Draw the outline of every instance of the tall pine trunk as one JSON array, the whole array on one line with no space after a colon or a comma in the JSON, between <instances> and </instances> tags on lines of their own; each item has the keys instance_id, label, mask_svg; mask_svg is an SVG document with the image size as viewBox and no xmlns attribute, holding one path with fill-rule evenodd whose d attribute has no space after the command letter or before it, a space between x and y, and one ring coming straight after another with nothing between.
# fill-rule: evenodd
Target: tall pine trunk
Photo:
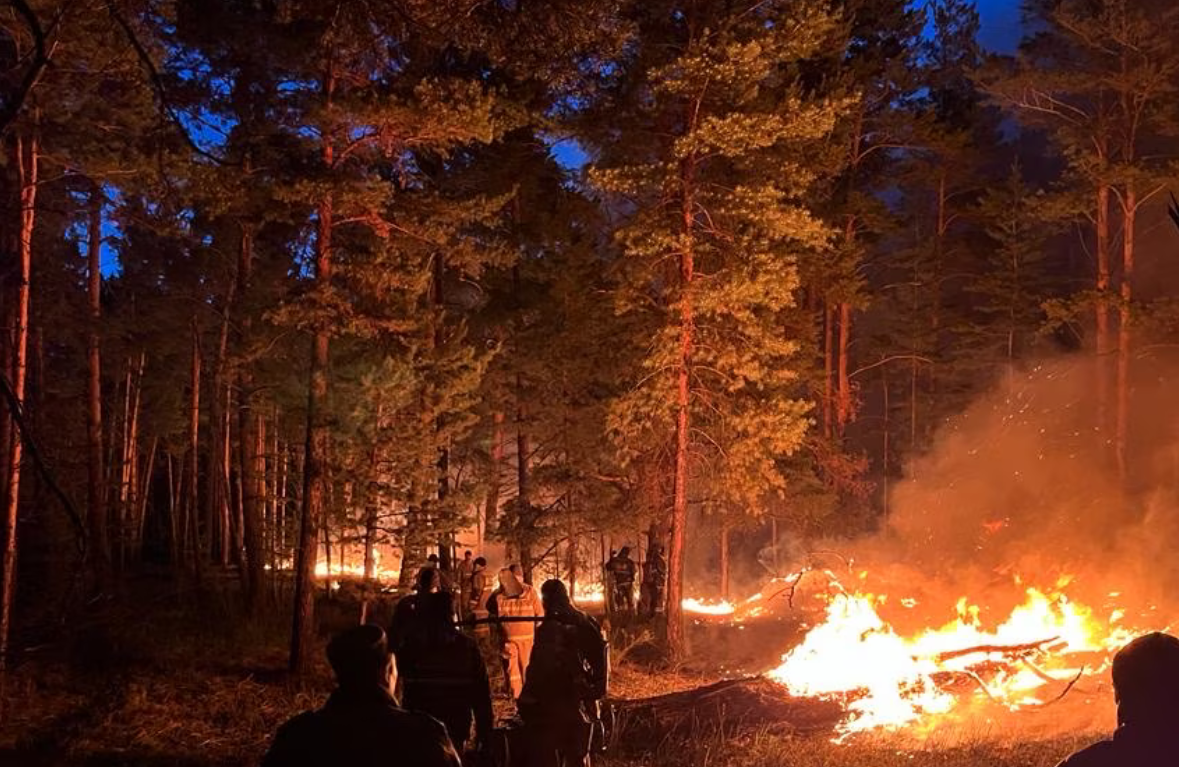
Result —
<instances>
[{"instance_id":1,"label":"tall pine trunk","mask_svg":"<svg viewBox=\"0 0 1179 767\"><path fill-rule=\"evenodd\" d=\"M832 414L834 398L834 369L835 351L834 347L835 309L829 299L824 299L823 308L823 323L824 343L823 347L824 367L824 387L822 414L823 434L828 440L834 436L833 419Z\"/></svg>"},{"instance_id":2,"label":"tall pine trunk","mask_svg":"<svg viewBox=\"0 0 1179 767\"><path fill-rule=\"evenodd\" d=\"M523 571L525 582L531 583L533 564L531 544L532 526L533 522L530 489L530 470L529 459L531 451L530 439L526 426L526 411L524 407L522 378L518 373L516 377L517 391L517 505L518 511L516 545L521 567Z\"/></svg>"},{"instance_id":3,"label":"tall pine trunk","mask_svg":"<svg viewBox=\"0 0 1179 767\"><path fill-rule=\"evenodd\" d=\"M32 237L34 228L39 159L36 136L29 139L27 155L23 138L19 136L14 141L19 184L19 276L11 357L12 391L18 409L23 408L25 398L31 291ZM5 508L0 567L0 709L5 696L12 610L16 592L18 518L23 440L17 424L20 413L11 413L8 426L11 434L5 474Z\"/></svg>"},{"instance_id":4,"label":"tall pine trunk","mask_svg":"<svg viewBox=\"0 0 1179 767\"><path fill-rule=\"evenodd\" d=\"M688 511L688 482L690 438L691 368L695 329L692 296L692 285L694 277L694 190L695 158L690 156L680 162L680 211L683 242L679 258L679 284L680 290L678 312L679 337L674 366L676 399L676 437L674 457L674 479L668 562L667 652L673 661L684 658L687 648L682 606L686 531ZM689 131L695 128L693 116Z\"/></svg>"},{"instance_id":5,"label":"tall pine trunk","mask_svg":"<svg viewBox=\"0 0 1179 767\"><path fill-rule=\"evenodd\" d=\"M200 388L202 372L202 357L200 343L200 331L195 316L192 322L192 338L188 435L188 476L187 493L185 505L187 530L186 536L192 549L192 570L199 584L202 576L203 556L198 504L199 500L200 464L199 438Z\"/></svg>"},{"instance_id":6,"label":"tall pine trunk","mask_svg":"<svg viewBox=\"0 0 1179 767\"><path fill-rule=\"evenodd\" d=\"M262 453L258 444L257 416L253 410L254 384L251 364L244 360L238 367L238 408L242 525L245 560L243 568L247 609L255 615L260 607L264 588L265 571L262 551L261 522L258 461ZM243 223L239 247L239 260L237 272L238 289L237 294L239 301L246 301L250 287L253 264L253 232ZM239 346L243 349L249 344L252 322L248 312L243 311L239 321L242 337Z\"/></svg>"},{"instance_id":7,"label":"tall pine trunk","mask_svg":"<svg viewBox=\"0 0 1179 767\"><path fill-rule=\"evenodd\" d=\"M502 410L496 410L493 415L493 425L491 449L490 453L491 463L487 484L487 492L484 502L483 529L487 529L497 520L502 485L501 470L504 454L504 423L505 417Z\"/></svg>"},{"instance_id":8,"label":"tall pine trunk","mask_svg":"<svg viewBox=\"0 0 1179 767\"><path fill-rule=\"evenodd\" d=\"M838 437L842 439L846 427L853 415L853 400L850 381L849 358L852 319L850 303L846 299L838 303L837 393L836 400L836 432ZM854 250L856 238L856 216L850 215L847 221L844 234L845 247L849 253Z\"/></svg>"},{"instance_id":9,"label":"tall pine trunk","mask_svg":"<svg viewBox=\"0 0 1179 767\"><path fill-rule=\"evenodd\" d=\"M236 284L235 280L230 281L221 310L221 317L216 350L211 373L211 397L209 407L209 469L206 476L205 517L208 522L207 545L210 552L219 551L222 566L227 566L230 560L227 531L227 510L229 495L227 458L230 450L230 433L227 415L230 396L225 374L231 316L235 302Z\"/></svg>"},{"instance_id":10,"label":"tall pine trunk","mask_svg":"<svg viewBox=\"0 0 1179 767\"><path fill-rule=\"evenodd\" d=\"M1125 483L1128 471L1128 457L1127 452L1130 410L1130 380L1132 319L1131 308L1135 259L1135 232L1138 201L1133 182L1128 182L1122 203L1123 211L1123 258L1120 291L1116 389L1115 451L1119 479Z\"/></svg>"},{"instance_id":11,"label":"tall pine trunk","mask_svg":"<svg viewBox=\"0 0 1179 767\"><path fill-rule=\"evenodd\" d=\"M327 415L328 376L330 329L322 324L315 331L311 357L303 479L303 497L301 506L299 540L296 558L296 577L293 621L289 663L291 672L297 675L306 672L314 639L314 577L319 523L324 516L326 494L326 460L330 431ZM317 211L315 253L315 281L317 289L328 290L332 276L332 248L333 200L329 192L320 200ZM324 138L322 159L327 168L332 168L334 163L333 139L329 135ZM327 108L330 112L335 83L333 74L329 71L324 83Z\"/></svg>"},{"instance_id":12,"label":"tall pine trunk","mask_svg":"<svg viewBox=\"0 0 1179 767\"><path fill-rule=\"evenodd\" d=\"M720 534L719 551L720 588L721 598L727 601L730 596L730 530L727 522L722 522Z\"/></svg>"},{"instance_id":13,"label":"tall pine trunk","mask_svg":"<svg viewBox=\"0 0 1179 767\"><path fill-rule=\"evenodd\" d=\"M1109 393L1108 358L1111 348L1111 334L1109 317L1108 294L1111 273L1109 208L1110 186L1103 181L1098 184L1096 192L1096 214L1095 218L1097 271L1096 284L1097 295L1096 314L1096 367L1098 400L1097 407L1098 429L1104 434L1108 428Z\"/></svg>"},{"instance_id":14,"label":"tall pine trunk","mask_svg":"<svg viewBox=\"0 0 1179 767\"><path fill-rule=\"evenodd\" d=\"M87 287L89 318L87 333L87 354L88 366L87 389L87 484L89 548L94 585L99 592L109 587L111 561L108 531L109 523L106 502L103 450L100 329L102 317L101 308L101 260L103 195L100 185L92 180L89 195L89 224L87 258Z\"/></svg>"}]
</instances>

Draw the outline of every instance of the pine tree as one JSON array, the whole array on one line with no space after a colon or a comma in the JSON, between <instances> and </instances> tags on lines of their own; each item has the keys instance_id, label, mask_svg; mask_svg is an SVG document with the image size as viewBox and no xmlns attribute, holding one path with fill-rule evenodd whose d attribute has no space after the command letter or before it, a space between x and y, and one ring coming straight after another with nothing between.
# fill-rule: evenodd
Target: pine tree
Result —
<instances>
[{"instance_id":1,"label":"pine tree","mask_svg":"<svg viewBox=\"0 0 1179 767\"><path fill-rule=\"evenodd\" d=\"M798 285L796 261L801 252L826 246L828 231L800 202L818 169L812 167L806 153L830 134L843 104L806 100L798 83L797 65L832 39L831 19L789 3L767 3L738 10L722 3L656 4L638 10L639 46L620 67L623 84L604 105L612 114L591 179L624 215L615 235L618 247L616 311L645 318L643 336L633 340L646 350L630 389L612 407L610 427L625 461L660 453L671 476L668 612L668 650L674 658L685 652L681 607L688 508L690 504L761 510L785 489L779 461L798 449L806 429L806 403L796 398L793 360L798 344L783 335L782 314L793 306Z\"/></svg>"},{"instance_id":2,"label":"pine tree","mask_svg":"<svg viewBox=\"0 0 1179 767\"><path fill-rule=\"evenodd\" d=\"M1096 269L1094 289L1073 302L1078 309L1086 304L1093 311L1098 375L1098 429L1109 429L1110 377L1107 360L1117 352L1112 433L1117 472L1124 480L1128 467L1129 379L1132 348L1132 311L1137 213L1143 205L1163 189L1163 178L1170 172L1165 163L1143 151L1150 141L1174 135L1173 100L1179 51L1168 36L1157 33L1179 22L1179 9L1143 1L1099 2L1040 0L1029 5L1030 13L1043 24L1037 33L1025 40L1013 65L988 75L987 88L1026 123L1046 130L1070 167L1065 183L1077 217L1092 222ZM1121 213L1120 269L1115 268L1116 243L1111 206ZM1112 296L1115 275L1120 278L1117 300ZM1117 306L1116 343L1111 308ZM1088 203L1076 189L1087 189Z\"/></svg>"}]
</instances>

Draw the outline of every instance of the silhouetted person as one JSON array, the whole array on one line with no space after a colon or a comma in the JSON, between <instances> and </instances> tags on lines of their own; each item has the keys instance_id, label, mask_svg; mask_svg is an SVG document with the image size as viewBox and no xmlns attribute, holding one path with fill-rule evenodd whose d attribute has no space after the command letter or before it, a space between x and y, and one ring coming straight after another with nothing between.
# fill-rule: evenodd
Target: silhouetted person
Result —
<instances>
[{"instance_id":1,"label":"silhouetted person","mask_svg":"<svg viewBox=\"0 0 1179 767\"><path fill-rule=\"evenodd\" d=\"M454 625L450 599L446 593L433 593L425 596L420 603L419 616L396 657L402 685L402 702L407 709L431 715L445 725L453 743L461 750L468 740L473 719L475 725L476 743L480 751L489 744L494 723L489 679L476 641L465 635Z\"/></svg>"},{"instance_id":2,"label":"silhouetted person","mask_svg":"<svg viewBox=\"0 0 1179 767\"><path fill-rule=\"evenodd\" d=\"M406 767L461 767L459 757L442 724L427 715L405 711L398 706L391 693L396 672L387 644L385 632L379 626L365 625L350 630L337 637L328 645L328 656L339 685L321 709L302 713L280 727L262 763L262 767L279 767L315 765L402 765Z\"/></svg>"},{"instance_id":3,"label":"silhouetted person","mask_svg":"<svg viewBox=\"0 0 1179 767\"><path fill-rule=\"evenodd\" d=\"M597 719L597 704L606 694L608 659L600 627L594 620L574 607L563 582L554 579L544 582L541 591L545 617L536 633L536 642L518 708L524 723L528 745L529 767L569 767L588 764L593 722Z\"/></svg>"},{"instance_id":4,"label":"silhouetted person","mask_svg":"<svg viewBox=\"0 0 1179 767\"><path fill-rule=\"evenodd\" d=\"M1179 764L1179 638L1156 632L1136 638L1114 656L1112 671L1115 699L1117 706L1117 728L1112 738L1089 747L1062 762L1061 767L1161 767Z\"/></svg>"},{"instance_id":5,"label":"silhouetted person","mask_svg":"<svg viewBox=\"0 0 1179 767\"><path fill-rule=\"evenodd\" d=\"M610 577L614 595L614 605L617 610L628 614L634 612L634 583L637 569L634 561L630 559L629 554L630 550L628 546L624 546L607 562L606 569Z\"/></svg>"},{"instance_id":6,"label":"silhouetted person","mask_svg":"<svg viewBox=\"0 0 1179 767\"><path fill-rule=\"evenodd\" d=\"M419 571L413 593L402 597L395 605L388 634L389 648L395 655L399 653L405 638L413 629L418 618L422 601L428 594L441 592L440 570L427 565Z\"/></svg>"}]
</instances>

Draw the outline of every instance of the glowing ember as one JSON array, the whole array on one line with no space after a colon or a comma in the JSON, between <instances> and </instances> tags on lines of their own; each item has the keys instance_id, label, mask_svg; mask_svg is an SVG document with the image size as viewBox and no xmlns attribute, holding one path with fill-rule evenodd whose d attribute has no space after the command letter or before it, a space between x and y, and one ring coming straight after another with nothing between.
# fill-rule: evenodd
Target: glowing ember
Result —
<instances>
[{"instance_id":1,"label":"glowing ember","mask_svg":"<svg viewBox=\"0 0 1179 767\"><path fill-rule=\"evenodd\" d=\"M876 612L885 599L871 595L839 593L829 601L824 619L767 676L801 696L838 696L844 700L849 715L842 727L842 735L878 728L893 728L923 724L961 704L963 700L938 685L954 675L974 681L975 699L990 699L1013 710L1046 702L1041 696L1057 695L1082 674L1104 671L1110 654L1139 632L1117 626L1123 614L1116 610L1107 622L1095 618L1091 609L1070 601L1065 595L1027 588L1025 602L1013 610L1005 621L990 631L980 625L979 608L962 599L957 604L958 618L945 626L906 638L897 634ZM1069 660L1082 653L1098 656L1088 667Z\"/></svg>"}]
</instances>

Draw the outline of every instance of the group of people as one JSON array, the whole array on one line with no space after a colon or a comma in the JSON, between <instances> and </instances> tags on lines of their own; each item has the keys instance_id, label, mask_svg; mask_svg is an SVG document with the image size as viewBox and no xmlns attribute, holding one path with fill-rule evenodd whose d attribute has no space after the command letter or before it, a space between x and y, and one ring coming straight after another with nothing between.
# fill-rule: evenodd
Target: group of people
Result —
<instances>
[{"instance_id":1,"label":"group of people","mask_svg":"<svg viewBox=\"0 0 1179 767\"><path fill-rule=\"evenodd\" d=\"M513 697L523 726L511 764L533 767L561 767L587 764L593 731L606 690L608 660L606 641L597 622L575 608L563 581L546 580L538 595L517 564L499 570L497 587L490 590L485 573L487 560L467 553L462 563L448 572L432 560L418 574L415 591L397 602L388 632L375 625L360 626L333 640L327 652L340 686L321 710L295 718L280 730L264 762L264 767L319 763L308 755L332 753L331 763L346 763L343 754L377 755L390 746L371 751L370 729L361 734L358 728L380 726L407 739L406 763L456 766L464 752L483 759L492 753L495 721L490 680L483 651L494 650L502 661L507 692ZM339 740L343 751L317 751Z\"/></svg>"},{"instance_id":2,"label":"group of people","mask_svg":"<svg viewBox=\"0 0 1179 767\"><path fill-rule=\"evenodd\" d=\"M636 613L634 586L638 570L636 563L631 559L629 546L623 546L620 550L611 552L611 556L604 565L607 605L612 614L632 615ZM653 542L650 547L647 561L643 564L638 607L638 613L648 618L653 618L662 606L667 575L667 567L661 543Z\"/></svg>"}]
</instances>

